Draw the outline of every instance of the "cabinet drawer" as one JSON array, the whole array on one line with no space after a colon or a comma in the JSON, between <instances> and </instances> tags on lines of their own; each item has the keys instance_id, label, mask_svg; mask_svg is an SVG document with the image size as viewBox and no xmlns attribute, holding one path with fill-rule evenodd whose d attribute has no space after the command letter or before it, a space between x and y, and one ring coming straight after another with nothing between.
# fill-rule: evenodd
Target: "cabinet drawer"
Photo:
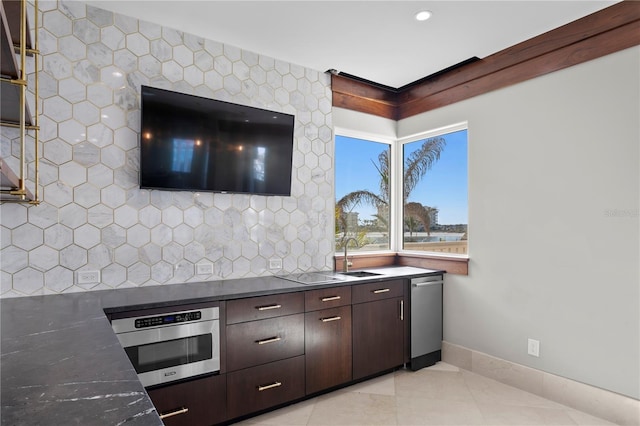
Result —
<instances>
[{"instance_id":1,"label":"cabinet drawer","mask_svg":"<svg viewBox=\"0 0 640 426\"><path fill-rule=\"evenodd\" d=\"M227 357L227 371L232 371L304 354L304 314L297 314L277 318L233 324L226 327Z\"/></svg>"},{"instance_id":2,"label":"cabinet drawer","mask_svg":"<svg viewBox=\"0 0 640 426\"><path fill-rule=\"evenodd\" d=\"M230 419L274 406L303 397L304 393L304 356L297 357L271 363L264 365L230 373L228 375L228 413Z\"/></svg>"},{"instance_id":3,"label":"cabinet drawer","mask_svg":"<svg viewBox=\"0 0 640 426\"><path fill-rule=\"evenodd\" d=\"M208 377L171 385L147 391L159 415L164 416L163 421L166 426L196 426L200 425L207 426L226 421L226 375L216 375Z\"/></svg>"},{"instance_id":4,"label":"cabinet drawer","mask_svg":"<svg viewBox=\"0 0 640 426\"><path fill-rule=\"evenodd\" d=\"M352 288L352 300L353 304L398 297L402 297L404 293L404 280L389 280L387 281L382 281L378 282L355 285Z\"/></svg>"},{"instance_id":5,"label":"cabinet drawer","mask_svg":"<svg viewBox=\"0 0 640 426\"><path fill-rule=\"evenodd\" d=\"M351 286L343 286L341 287L334 287L330 288L306 291L305 294L305 311L308 312L341 306L350 305L351 303Z\"/></svg>"},{"instance_id":6,"label":"cabinet drawer","mask_svg":"<svg viewBox=\"0 0 640 426\"><path fill-rule=\"evenodd\" d=\"M249 321L258 320L280 316L300 313L304 312L304 296L302 292L271 295L241 299L232 300L227 302L227 324L231 324Z\"/></svg>"}]
</instances>

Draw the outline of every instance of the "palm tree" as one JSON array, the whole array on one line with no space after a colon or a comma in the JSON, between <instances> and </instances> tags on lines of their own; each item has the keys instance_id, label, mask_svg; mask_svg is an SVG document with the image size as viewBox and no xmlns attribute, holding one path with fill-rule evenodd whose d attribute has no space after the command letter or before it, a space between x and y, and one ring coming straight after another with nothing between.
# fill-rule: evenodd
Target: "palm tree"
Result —
<instances>
[{"instance_id":1,"label":"palm tree","mask_svg":"<svg viewBox=\"0 0 640 426\"><path fill-rule=\"evenodd\" d=\"M416 220L422 224L428 236L430 236L431 216L431 212L436 209L431 207L425 206L419 203L414 202L410 202L405 204L404 209L404 214L405 218L410 218Z\"/></svg>"},{"instance_id":2,"label":"palm tree","mask_svg":"<svg viewBox=\"0 0 640 426\"><path fill-rule=\"evenodd\" d=\"M413 216L407 216L409 217L405 217L405 225L408 230L410 234L409 239L411 242L413 239L413 232L418 229L417 228L419 223Z\"/></svg>"},{"instance_id":3,"label":"palm tree","mask_svg":"<svg viewBox=\"0 0 640 426\"><path fill-rule=\"evenodd\" d=\"M446 143L445 139L440 137L426 139L418 149L405 158L403 181L403 201L405 217L412 217L421 222L428 234L430 229L430 220L429 213L431 208L413 202L407 203L410 194L435 162L438 161ZM350 212L361 203L369 204L375 207L388 206L390 199L390 150L385 150L378 155L378 164L371 160L380 177L379 188L379 195L367 190L359 190L348 193L336 202L336 224L342 229L343 239L347 236L346 213Z\"/></svg>"}]
</instances>

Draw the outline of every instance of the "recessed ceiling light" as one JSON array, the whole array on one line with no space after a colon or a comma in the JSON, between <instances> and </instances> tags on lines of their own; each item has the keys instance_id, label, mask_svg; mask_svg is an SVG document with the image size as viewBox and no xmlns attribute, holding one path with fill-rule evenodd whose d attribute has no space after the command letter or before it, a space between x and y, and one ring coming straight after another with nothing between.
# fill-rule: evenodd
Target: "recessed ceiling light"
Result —
<instances>
[{"instance_id":1,"label":"recessed ceiling light","mask_svg":"<svg viewBox=\"0 0 640 426\"><path fill-rule=\"evenodd\" d=\"M432 15L432 12L425 10L424 10L416 13L415 18L416 20L421 21L425 21L429 19Z\"/></svg>"}]
</instances>

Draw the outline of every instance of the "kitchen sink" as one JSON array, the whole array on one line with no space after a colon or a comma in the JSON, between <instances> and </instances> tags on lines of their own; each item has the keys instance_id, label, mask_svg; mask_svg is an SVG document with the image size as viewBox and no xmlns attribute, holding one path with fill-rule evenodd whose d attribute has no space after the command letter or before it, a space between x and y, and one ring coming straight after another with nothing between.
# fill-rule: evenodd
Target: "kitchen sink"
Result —
<instances>
[{"instance_id":1,"label":"kitchen sink","mask_svg":"<svg viewBox=\"0 0 640 426\"><path fill-rule=\"evenodd\" d=\"M354 271L350 272L341 272L338 274L354 277L368 277L372 276L383 275L381 274L372 272L364 271Z\"/></svg>"}]
</instances>

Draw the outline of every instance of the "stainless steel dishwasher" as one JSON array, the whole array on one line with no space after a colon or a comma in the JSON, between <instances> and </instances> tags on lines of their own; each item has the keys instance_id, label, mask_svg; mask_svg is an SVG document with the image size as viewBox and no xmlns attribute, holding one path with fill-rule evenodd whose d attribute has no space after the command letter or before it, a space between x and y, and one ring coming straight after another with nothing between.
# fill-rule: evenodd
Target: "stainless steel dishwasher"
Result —
<instances>
[{"instance_id":1,"label":"stainless steel dishwasher","mask_svg":"<svg viewBox=\"0 0 640 426\"><path fill-rule=\"evenodd\" d=\"M410 307L411 355L409 368L414 371L432 365L441 360L441 350L443 335L442 317L443 287L443 275L433 275L410 279Z\"/></svg>"}]
</instances>

